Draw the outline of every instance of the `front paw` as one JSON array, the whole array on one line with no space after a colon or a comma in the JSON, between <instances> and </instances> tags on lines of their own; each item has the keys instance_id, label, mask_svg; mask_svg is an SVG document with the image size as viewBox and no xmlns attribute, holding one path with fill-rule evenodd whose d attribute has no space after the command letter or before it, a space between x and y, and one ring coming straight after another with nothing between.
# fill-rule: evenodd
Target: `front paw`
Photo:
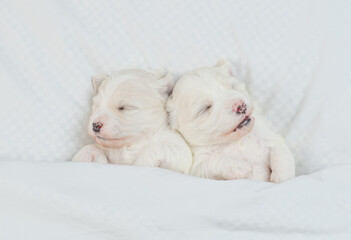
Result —
<instances>
[{"instance_id":1,"label":"front paw","mask_svg":"<svg viewBox=\"0 0 351 240\"><path fill-rule=\"evenodd\" d=\"M280 141L276 141L274 145L271 147L270 156L270 166L271 172L270 181L276 183L282 182L289 179L293 178L295 175L295 161L293 156L290 150L283 139L280 138Z\"/></svg>"},{"instance_id":2,"label":"front paw","mask_svg":"<svg viewBox=\"0 0 351 240\"><path fill-rule=\"evenodd\" d=\"M84 147L73 157L72 161L77 162L93 162L104 163L108 163L108 160L104 152L99 148L95 145L91 144Z\"/></svg>"},{"instance_id":3,"label":"front paw","mask_svg":"<svg viewBox=\"0 0 351 240\"><path fill-rule=\"evenodd\" d=\"M288 169L284 169L284 171L280 171L276 170L272 171L270 178L270 182L277 183L279 183L290 179L294 177L295 177L295 168L292 168Z\"/></svg>"}]
</instances>

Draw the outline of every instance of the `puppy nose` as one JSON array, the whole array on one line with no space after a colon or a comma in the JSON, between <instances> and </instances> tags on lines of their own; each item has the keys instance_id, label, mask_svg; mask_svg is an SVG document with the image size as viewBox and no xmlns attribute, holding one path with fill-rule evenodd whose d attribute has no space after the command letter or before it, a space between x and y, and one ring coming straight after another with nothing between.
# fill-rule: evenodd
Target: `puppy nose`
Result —
<instances>
[{"instance_id":1,"label":"puppy nose","mask_svg":"<svg viewBox=\"0 0 351 240\"><path fill-rule=\"evenodd\" d=\"M94 123L96 122L94 122L92 125L93 129L93 131L97 133L100 132L101 127L102 129L103 124L99 122Z\"/></svg>"},{"instance_id":2,"label":"puppy nose","mask_svg":"<svg viewBox=\"0 0 351 240\"><path fill-rule=\"evenodd\" d=\"M236 103L232 106L232 111L237 113L238 114L245 114L247 109L247 107L245 103L241 101Z\"/></svg>"}]
</instances>

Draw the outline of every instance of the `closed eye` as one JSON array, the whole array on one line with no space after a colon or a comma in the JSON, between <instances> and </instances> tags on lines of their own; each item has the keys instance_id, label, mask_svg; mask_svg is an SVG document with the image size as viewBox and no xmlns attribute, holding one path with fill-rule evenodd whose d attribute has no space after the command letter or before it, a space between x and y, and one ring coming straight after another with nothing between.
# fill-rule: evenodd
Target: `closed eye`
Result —
<instances>
[{"instance_id":1,"label":"closed eye","mask_svg":"<svg viewBox=\"0 0 351 240\"><path fill-rule=\"evenodd\" d=\"M212 107L212 104L208 104L208 105L203 106L200 111L196 114L196 118L197 117L204 114L209 111Z\"/></svg>"},{"instance_id":2,"label":"closed eye","mask_svg":"<svg viewBox=\"0 0 351 240\"><path fill-rule=\"evenodd\" d=\"M121 105L117 107L118 112L119 111L123 111L136 109L136 107L131 105Z\"/></svg>"}]
</instances>

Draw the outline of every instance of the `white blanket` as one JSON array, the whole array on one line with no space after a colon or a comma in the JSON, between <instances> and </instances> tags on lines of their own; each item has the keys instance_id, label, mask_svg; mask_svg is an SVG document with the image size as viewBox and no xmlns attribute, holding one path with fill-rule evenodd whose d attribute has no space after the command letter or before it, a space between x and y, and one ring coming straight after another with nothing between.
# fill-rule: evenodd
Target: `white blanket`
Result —
<instances>
[{"instance_id":1,"label":"white blanket","mask_svg":"<svg viewBox=\"0 0 351 240\"><path fill-rule=\"evenodd\" d=\"M31 239L63 239L67 240L88 239L190 239L261 239L277 240L286 239L350 239L351 235L351 174L351 166L335 167L306 176L301 176L281 184L258 182L248 180L226 181L218 181L187 176L159 168L148 168L129 166L107 165L92 163L36 163L2 162L0 166L0 239L8 240Z\"/></svg>"}]
</instances>

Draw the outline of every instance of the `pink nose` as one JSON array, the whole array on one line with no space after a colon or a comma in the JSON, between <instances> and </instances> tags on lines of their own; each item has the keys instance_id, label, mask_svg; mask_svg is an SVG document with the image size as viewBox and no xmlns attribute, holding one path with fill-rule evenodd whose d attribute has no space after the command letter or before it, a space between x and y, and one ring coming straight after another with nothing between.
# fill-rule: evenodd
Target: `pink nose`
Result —
<instances>
[{"instance_id":1,"label":"pink nose","mask_svg":"<svg viewBox=\"0 0 351 240\"><path fill-rule=\"evenodd\" d=\"M237 113L238 114L245 114L247 109L247 108L246 104L242 101L239 101L235 103L232 107L232 111Z\"/></svg>"},{"instance_id":2,"label":"pink nose","mask_svg":"<svg viewBox=\"0 0 351 240\"><path fill-rule=\"evenodd\" d=\"M101 127L102 129L103 124L100 122L96 122L95 124L95 121L92 125L93 129L93 131L97 133L100 132Z\"/></svg>"}]
</instances>

